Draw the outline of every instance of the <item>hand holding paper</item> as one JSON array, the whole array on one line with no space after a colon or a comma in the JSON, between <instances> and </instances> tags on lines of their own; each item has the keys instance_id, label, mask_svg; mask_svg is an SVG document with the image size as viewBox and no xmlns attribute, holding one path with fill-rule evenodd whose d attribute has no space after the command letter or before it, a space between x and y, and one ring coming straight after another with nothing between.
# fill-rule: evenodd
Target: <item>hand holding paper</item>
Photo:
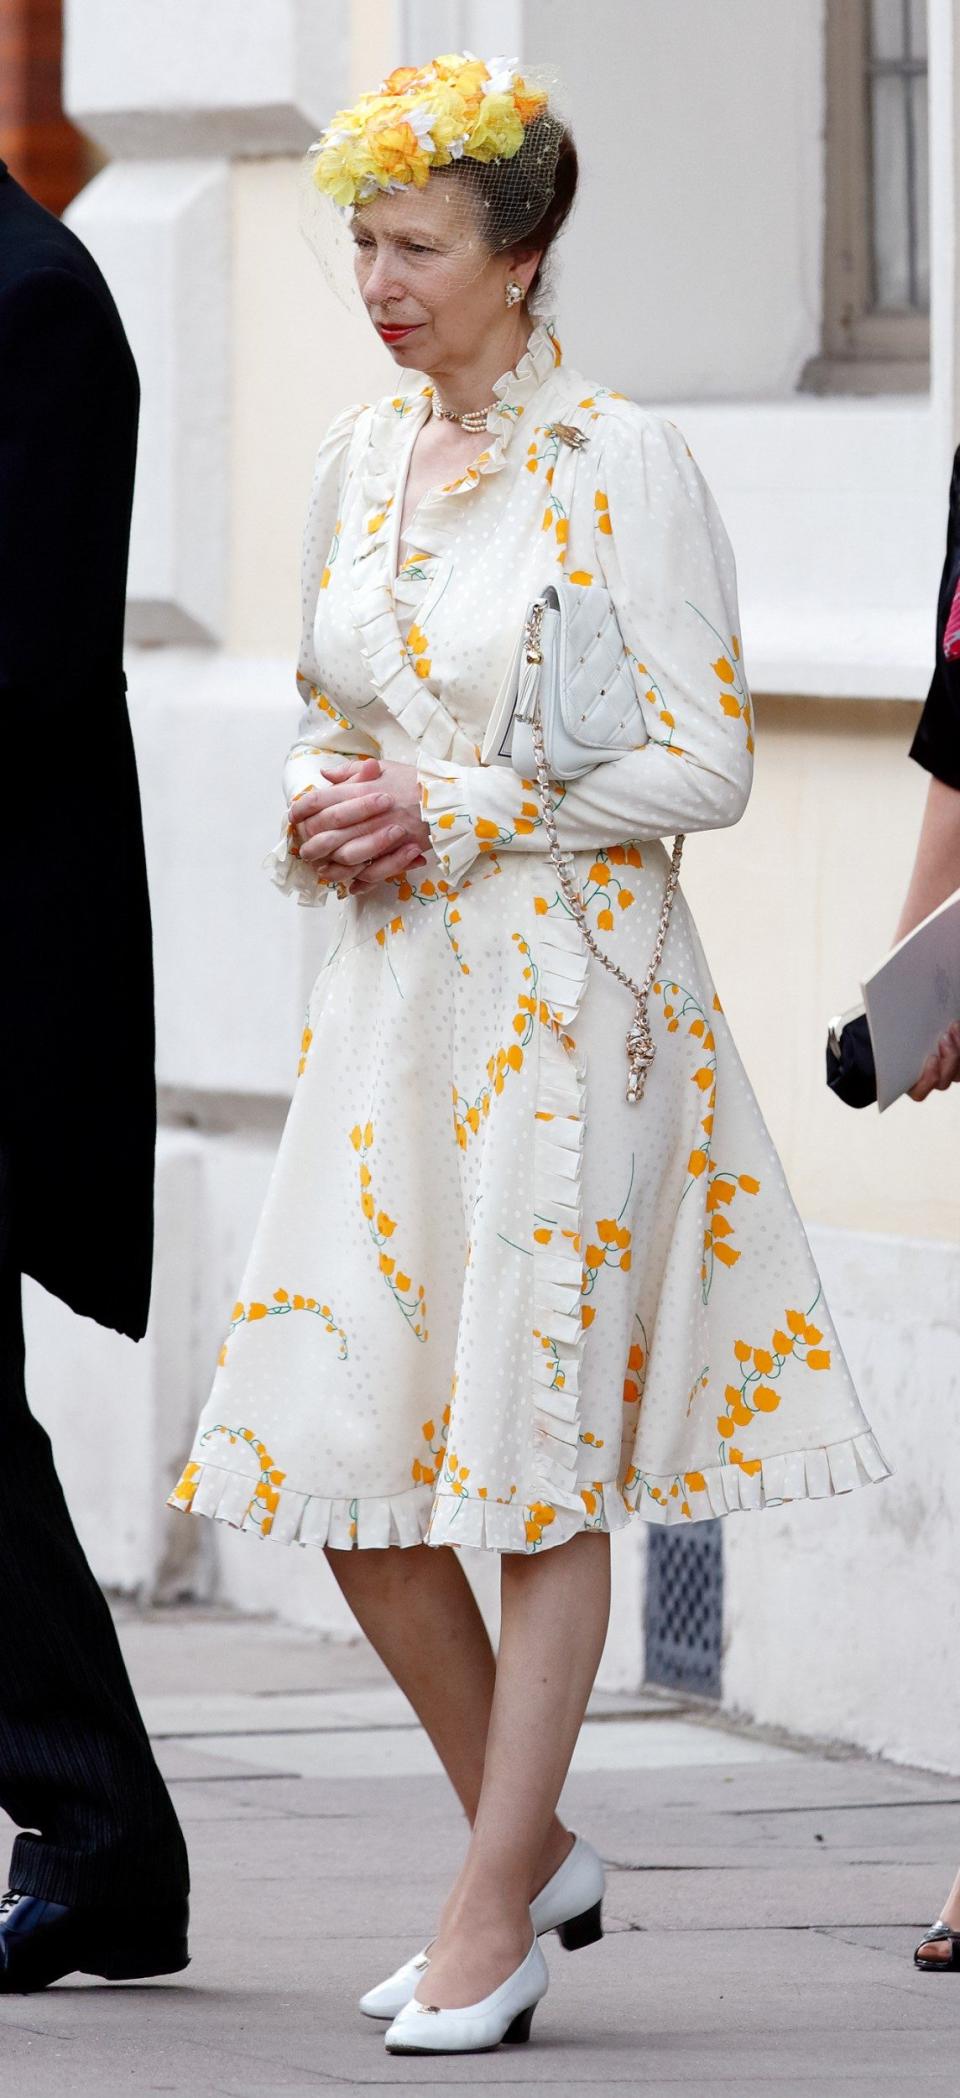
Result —
<instances>
[{"instance_id":1,"label":"hand holding paper","mask_svg":"<svg viewBox=\"0 0 960 2098\"><path fill-rule=\"evenodd\" d=\"M925 1066L936 1055L940 1042L955 1027L960 1029L960 888L908 934L863 984L864 1000L876 1064L878 1106L882 1111L928 1076ZM941 1082L934 1074L926 1090Z\"/></svg>"}]
</instances>

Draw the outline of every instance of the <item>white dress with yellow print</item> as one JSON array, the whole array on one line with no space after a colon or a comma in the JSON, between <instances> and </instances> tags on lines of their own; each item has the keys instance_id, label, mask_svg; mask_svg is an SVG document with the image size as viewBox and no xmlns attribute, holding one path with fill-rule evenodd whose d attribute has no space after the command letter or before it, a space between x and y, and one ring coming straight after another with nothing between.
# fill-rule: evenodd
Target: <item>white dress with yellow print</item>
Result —
<instances>
[{"instance_id":1,"label":"white dress with yellow print","mask_svg":"<svg viewBox=\"0 0 960 2098\"><path fill-rule=\"evenodd\" d=\"M630 996L591 959L557 886L535 794L509 768L480 766L479 745L529 598L556 572L609 589L636 673L638 748L562 791L558 823L598 937L640 979L653 949L668 863L662 837L736 823L749 796L753 718L741 660L733 557L715 506L677 429L567 368L551 328L538 324L519 367L497 385L487 448L458 482L423 497L401 548L398 523L411 444L430 411L429 389L339 417L319 453L304 550L303 720L284 775L288 802L337 751L417 763L436 861L366 898L328 899L332 942L310 998L295 1095L209 1401L173 1503L291 1543L369 1547L427 1542L535 1552L586 1528L616 1529L633 1514L668 1523L846 1490L886 1474L838 1347L803 1230L725 1020L687 906L679 894L650 1008L657 1055L640 1105L624 1099ZM328 897L283 840L271 862L278 885L309 905ZM572 420L589 439L577 453L556 432Z\"/></svg>"}]
</instances>

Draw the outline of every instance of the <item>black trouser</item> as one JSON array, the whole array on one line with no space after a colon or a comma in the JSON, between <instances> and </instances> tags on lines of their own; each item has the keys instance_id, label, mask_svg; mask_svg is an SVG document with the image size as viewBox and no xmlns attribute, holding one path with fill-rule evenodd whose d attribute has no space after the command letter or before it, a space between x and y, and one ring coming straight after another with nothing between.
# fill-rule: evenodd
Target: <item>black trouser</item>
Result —
<instances>
[{"instance_id":1,"label":"black trouser","mask_svg":"<svg viewBox=\"0 0 960 2098\"><path fill-rule=\"evenodd\" d=\"M0 1807L25 1831L14 1844L9 1883L16 1890L62 1902L94 1905L175 1900L188 1892L188 1864L183 1837L139 1714L108 1608L83 1554L55 1471L49 1438L29 1412L25 1388L20 1275L9 1259L0 1153L0 1448L3 1454L0 1499ZM88 1427L95 1436L100 1430L93 1410Z\"/></svg>"}]
</instances>

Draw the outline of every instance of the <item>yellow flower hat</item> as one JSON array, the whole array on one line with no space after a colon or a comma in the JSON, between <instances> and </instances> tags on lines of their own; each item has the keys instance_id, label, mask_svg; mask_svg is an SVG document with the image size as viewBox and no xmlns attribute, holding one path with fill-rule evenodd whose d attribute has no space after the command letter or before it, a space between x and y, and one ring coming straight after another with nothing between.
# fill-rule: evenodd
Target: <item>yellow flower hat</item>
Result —
<instances>
[{"instance_id":1,"label":"yellow flower hat","mask_svg":"<svg viewBox=\"0 0 960 2098\"><path fill-rule=\"evenodd\" d=\"M528 127L548 110L548 92L528 84L514 61L497 58L485 61L467 53L443 54L421 68L397 67L378 91L362 95L352 107L338 111L311 151L313 183L349 219L357 207L381 193L425 186L431 172L466 157L482 163L512 159L520 150Z\"/></svg>"}]
</instances>

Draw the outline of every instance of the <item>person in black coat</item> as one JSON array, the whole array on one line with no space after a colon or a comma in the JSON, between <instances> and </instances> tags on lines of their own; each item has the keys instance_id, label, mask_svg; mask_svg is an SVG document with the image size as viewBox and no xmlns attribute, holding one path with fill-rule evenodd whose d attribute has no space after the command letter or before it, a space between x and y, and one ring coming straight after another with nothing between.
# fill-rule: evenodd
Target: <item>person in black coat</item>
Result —
<instances>
[{"instance_id":1,"label":"person in black coat","mask_svg":"<svg viewBox=\"0 0 960 2098\"><path fill-rule=\"evenodd\" d=\"M0 1431L6 1467L0 1556L0 1806L20 1826L0 1915L0 1992L29 1992L75 1969L117 1979L178 1970L186 1965L188 1866L180 1827L149 1747L107 1607L83 1555L61 1493L48 1438L29 1413L25 1390L20 1276L28 1274L75 1310L138 1340L146 1329L152 1261L155 1106L151 931L137 778L122 668L125 587L139 398L137 371L109 290L92 259L74 235L25 193L0 161L0 1046ZM98 1434L96 1391L76 1394L90 1435Z\"/></svg>"}]
</instances>

